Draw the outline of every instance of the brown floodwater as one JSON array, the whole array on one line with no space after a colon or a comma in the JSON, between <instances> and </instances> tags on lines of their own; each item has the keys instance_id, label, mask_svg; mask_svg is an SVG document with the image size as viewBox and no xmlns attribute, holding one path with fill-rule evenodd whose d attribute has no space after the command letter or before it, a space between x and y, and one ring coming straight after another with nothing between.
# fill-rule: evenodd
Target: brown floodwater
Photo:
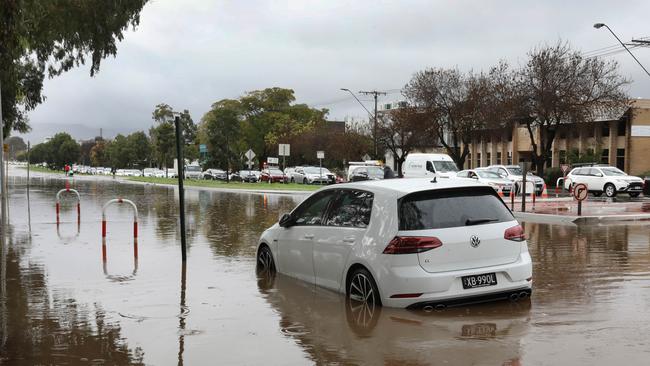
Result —
<instances>
[{"instance_id":1,"label":"brown floodwater","mask_svg":"<svg viewBox=\"0 0 650 366\"><path fill-rule=\"evenodd\" d=\"M524 223L534 264L534 291L531 301L494 303L429 312L383 308L370 313L356 312L341 295L281 276L259 278L255 275L255 244L261 232L306 196L238 193L186 189L188 254L187 267L181 266L176 189L78 177L72 185L81 195L81 222L78 226L74 200L64 199L57 229L54 197L65 181L36 175L27 201L25 178L13 177L10 182L9 225L4 236L0 261L0 365L101 364L110 365L147 364L301 365L306 364L429 365L610 365L617 362L633 365L647 365L650 357L650 229L647 224L620 226L559 226ZM101 215L103 203L118 196L133 200L139 208L139 235L135 257L131 210L125 206L112 206L107 210L108 226L105 261L102 256Z\"/></svg>"}]
</instances>

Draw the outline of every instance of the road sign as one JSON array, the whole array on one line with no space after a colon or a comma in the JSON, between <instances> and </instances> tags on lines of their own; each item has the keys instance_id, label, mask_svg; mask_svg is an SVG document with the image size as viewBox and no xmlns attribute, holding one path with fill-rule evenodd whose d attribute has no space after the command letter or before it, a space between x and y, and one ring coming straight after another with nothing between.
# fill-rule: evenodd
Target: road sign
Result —
<instances>
[{"instance_id":1,"label":"road sign","mask_svg":"<svg viewBox=\"0 0 650 366\"><path fill-rule=\"evenodd\" d=\"M279 164L279 158L275 157L268 157L267 159L267 163L270 164L277 164L275 165Z\"/></svg>"},{"instance_id":2,"label":"road sign","mask_svg":"<svg viewBox=\"0 0 650 366\"><path fill-rule=\"evenodd\" d=\"M587 185L583 183L579 183L574 186L574 190L573 192L574 198L578 200L579 201L586 199L588 194L588 190Z\"/></svg>"},{"instance_id":3,"label":"road sign","mask_svg":"<svg viewBox=\"0 0 650 366\"><path fill-rule=\"evenodd\" d=\"M325 157L325 152L323 151L317 151L317 159L324 159Z\"/></svg>"},{"instance_id":4,"label":"road sign","mask_svg":"<svg viewBox=\"0 0 650 366\"><path fill-rule=\"evenodd\" d=\"M279 144L279 156L290 156L290 144Z\"/></svg>"},{"instance_id":5,"label":"road sign","mask_svg":"<svg viewBox=\"0 0 650 366\"><path fill-rule=\"evenodd\" d=\"M362 158L363 161L370 160L371 160L371 157L367 154L365 154Z\"/></svg>"},{"instance_id":6,"label":"road sign","mask_svg":"<svg viewBox=\"0 0 650 366\"><path fill-rule=\"evenodd\" d=\"M562 164L561 167L562 172L563 172L565 176L566 174L569 170L570 169L570 165L566 164Z\"/></svg>"},{"instance_id":7,"label":"road sign","mask_svg":"<svg viewBox=\"0 0 650 366\"><path fill-rule=\"evenodd\" d=\"M249 161L253 159L256 155L255 154L252 150L253 149L249 149L245 154L246 157Z\"/></svg>"},{"instance_id":8,"label":"road sign","mask_svg":"<svg viewBox=\"0 0 650 366\"><path fill-rule=\"evenodd\" d=\"M200 144L199 147L199 152L202 153L207 153L208 149L207 150L207 145L205 144Z\"/></svg>"}]
</instances>

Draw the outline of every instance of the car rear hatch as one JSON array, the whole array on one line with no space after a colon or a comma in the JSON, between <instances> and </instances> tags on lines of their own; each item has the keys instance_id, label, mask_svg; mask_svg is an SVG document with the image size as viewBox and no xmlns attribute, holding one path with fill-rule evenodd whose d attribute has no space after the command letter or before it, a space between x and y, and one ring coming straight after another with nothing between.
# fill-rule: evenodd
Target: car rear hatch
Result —
<instances>
[{"instance_id":1,"label":"car rear hatch","mask_svg":"<svg viewBox=\"0 0 650 366\"><path fill-rule=\"evenodd\" d=\"M469 269L511 263L517 260L521 251L520 241L524 238L520 227L510 212L491 187L464 187L458 188L424 191L410 194L400 199L398 237L435 238L440 245L417 253L419 264L424 270L431 273Z\"/></svg>"}]
</instances>

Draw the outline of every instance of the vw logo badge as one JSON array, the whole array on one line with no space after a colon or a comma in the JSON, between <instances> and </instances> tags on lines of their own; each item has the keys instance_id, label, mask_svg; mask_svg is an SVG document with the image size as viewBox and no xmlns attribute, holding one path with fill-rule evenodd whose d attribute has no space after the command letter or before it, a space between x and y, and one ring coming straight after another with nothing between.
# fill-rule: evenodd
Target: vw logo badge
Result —
<instances>
[{"instance_id":1,"label":"vw logo badge","mask_svg":"<svg viewBox=\"0 0 650 366\"><path fill-rule=\"evenodd\" d=\"M479 246L480 244L480 240L477 235L472 235L470 239L470 242L471 246L475 248Z\"/></svg>"}]
</instances>

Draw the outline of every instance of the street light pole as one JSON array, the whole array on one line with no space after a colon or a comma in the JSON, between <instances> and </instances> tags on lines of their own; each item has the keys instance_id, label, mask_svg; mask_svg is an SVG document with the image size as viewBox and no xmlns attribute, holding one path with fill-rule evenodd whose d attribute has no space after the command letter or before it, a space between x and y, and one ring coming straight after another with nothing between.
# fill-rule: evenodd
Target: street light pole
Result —
<instances>
[{"instance_id":1,"label":"street light pole","mask_svg":"<svg viewBox=\"0 0 650 366\"><path fill-rule=\"evenodd\" d=\"M650 77L650 73L641 63L631 52L628 48L612 30L611 28L604 23L595 23L593 26L594 28L599 29L603 27L607 28L609 31L626 50L645 72Z\"/></svg>"},{"instance_id":2,"label":"street light pole","mask_svg":"<svg viewBox=\"0 0 650 366\"><path fill-rule=\"evenodd\" d=\"M2 95L1 91L2 87L1 80L0 82L0 202L1 220L0 226L2 226L2 235L4 235L4 227L6 212L6 199L7 195L6 188L6 179L4 167L4 122L2 114Z\"/></svg>"},{"instance_id":3,"label":"street light pole","mask_svg":"<svg viewBox=\"0 0 650 366\"><path fill-rule=\"evenodd\" d=\"M378 159L377 127L378 123L377 117L378 107L378 95L386 95L387 93L374 90L375 91L359 91L359 93L366 95L373 95L374 99L374 113L370 112L360 100L356 96L352 91L346 88L341 88L342 91L346 91L350 93L357 101L368 113L372 117L374 122L373 125L373 135L374 157Z\"/></svg>"}]
</instances>

